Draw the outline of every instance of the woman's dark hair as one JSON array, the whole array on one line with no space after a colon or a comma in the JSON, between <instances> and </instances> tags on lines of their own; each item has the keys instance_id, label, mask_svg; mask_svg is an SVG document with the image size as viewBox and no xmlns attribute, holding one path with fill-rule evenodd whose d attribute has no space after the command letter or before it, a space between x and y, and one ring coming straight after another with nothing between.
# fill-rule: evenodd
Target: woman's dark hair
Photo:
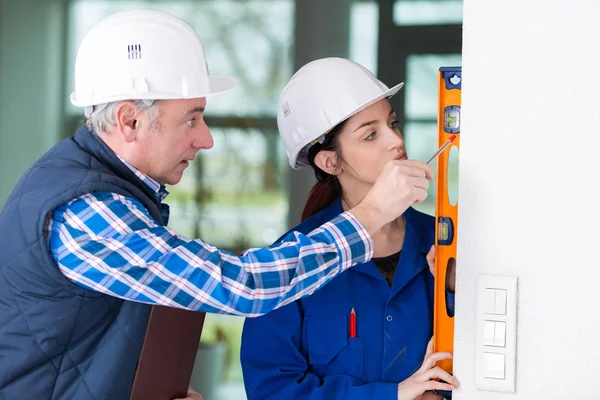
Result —
<instances>
[{"instance_id":1,"label":"woman's dark hair","mask_svg":"<svg viewBox=\"0 0 600 400\"><path fill-rule=\"evenodd\" d=\"M323 143L317 143L309 148L307 156L309 163L314 170L317 182L311 190L301 216L302 221L312 216L330 206L336 198L340 197L342 193L342 188L336 176L327 173L318 167L315 163L315 158L318 153L323 150L332 151L336 152L339 160L341 156L339 145L339 134L345 124L345 120L326 133Z\"/></svg>"}]
</instances>

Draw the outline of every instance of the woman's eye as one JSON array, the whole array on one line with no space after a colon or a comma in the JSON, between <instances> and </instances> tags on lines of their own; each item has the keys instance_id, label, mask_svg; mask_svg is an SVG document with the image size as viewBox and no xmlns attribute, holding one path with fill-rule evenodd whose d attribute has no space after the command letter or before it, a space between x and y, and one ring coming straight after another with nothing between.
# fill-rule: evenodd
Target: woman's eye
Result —
<instances>
[{"instance_id":1,"label":"woman's eye","mask_svg":"<svg viewBox=\"0 0 600 400\"><path fill-rule=\"evenodd\" d=\"M394 129L398 128L398 121L397 120L393 121L390 125L390 128Z\"/></svg>"},{"instance_id":2,"label":"woman's eye","mask_svg":"<svg viewBox=\"0 0 600 400\"><path fill-rule=\"evenodd\" d=\"M192 129L195 125L196 119L195 117L187 121L187 123Z\"/></svg>"},{"instance_id":3,"label":"woman's eye","mask_svg":"<svg viewBox=\"0 0 600 400\"><path fill-rule=\"evenodd\" d=\"M376 134L377 133L373 132L370 134L366 137L365 136L365 140L369 141L374 139L376 135Z\"/></svg>"}]
</instances>

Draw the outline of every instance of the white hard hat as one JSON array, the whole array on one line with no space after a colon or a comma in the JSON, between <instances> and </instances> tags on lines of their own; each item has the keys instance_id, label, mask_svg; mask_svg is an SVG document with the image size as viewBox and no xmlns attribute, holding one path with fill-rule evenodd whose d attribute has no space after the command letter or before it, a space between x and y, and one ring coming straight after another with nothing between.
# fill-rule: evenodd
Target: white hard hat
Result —
<instances>
[{"instance_id":1,"label":"white hard hat","mask_svg":"<svg viewBox=\"0 0 600 400\"><path fill-rule=\"evenodd\" d=\"M235 78L210 75L206 61L202 43L195 31L186 23L173 15L157 11L143 10L132 10L114 14L100 21L86 34L78 50L75 66L75 89L70 98L74 106L87 107L122 100L135 100L184 99L205 97L212 94L229 90L235 86Z\"/></svg>"},{"instance_id":2,"label":"white hard hat","mask_svg":"<svg viewBox=\"0 0 600 400\"><path fill-rule=\"evenodd\" d=\"M400 83L390 89L363 66L350 60L341 58L325 58L308 63L296 72L285 87L279 99L277 119L278 128L288 155L290 166L295 169L308 165L307 153L310 145L317 141L321 142L325 134L337 125L353 115L384 98L394 96L405 83Z\"/></svg>"}]
</instances>

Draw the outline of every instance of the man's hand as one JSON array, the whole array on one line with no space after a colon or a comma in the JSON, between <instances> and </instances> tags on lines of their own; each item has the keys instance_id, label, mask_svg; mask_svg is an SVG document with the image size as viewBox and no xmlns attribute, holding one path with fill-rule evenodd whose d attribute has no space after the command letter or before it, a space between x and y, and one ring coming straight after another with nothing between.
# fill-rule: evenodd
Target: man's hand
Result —
<instances>
[{"instance_id":1,"label":"man's hand","mask_svg":"<svg viewBox=\"0 0 600 400\"><path fill-rule=\"evenodd\" d=\"M173 399L176 400L204 400L202 396L193 389L193 388L189 387L188 389L187 396L186 398Z\"/></svg>"},{"instance_id":2,"label":"man's hand","mask_svg":"<svg viewBox=\"0 0 600 400\"><path fill-rule=\"evenodd\" d=\"M362 201L350 211L363 225L371 235L378 231L384 225L395 220L403 214L409 206L422 202L427 196L427 189L429 185L429 180L433 179L433 174L429 166L419 161L413 160L390 160L384 167L381 173L371 189Z\"/></svg>"}]
</instances>

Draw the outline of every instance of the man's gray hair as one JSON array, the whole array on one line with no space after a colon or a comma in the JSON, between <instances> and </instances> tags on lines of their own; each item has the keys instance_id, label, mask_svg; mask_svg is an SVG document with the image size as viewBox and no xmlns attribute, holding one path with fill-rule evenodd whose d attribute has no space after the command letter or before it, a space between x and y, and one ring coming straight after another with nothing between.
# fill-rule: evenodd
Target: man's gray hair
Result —
<instances>
[{"instance_id":1,"label":"man's gray hair","mask_svg":"<svg viewBox=\"0 0 600 400\"><path fill-rule=\"evenodd\" d=\"M123 101L116 101L114 102L106 103L85 108L85 125L91 130L97 134L105 134L110 126L116 126L115 112L117 108ZM151 126L155 126L158 118L158 106L161 101L159 100L129 100L141 111L147 111Z\"/></svg>"}]
</instances>

